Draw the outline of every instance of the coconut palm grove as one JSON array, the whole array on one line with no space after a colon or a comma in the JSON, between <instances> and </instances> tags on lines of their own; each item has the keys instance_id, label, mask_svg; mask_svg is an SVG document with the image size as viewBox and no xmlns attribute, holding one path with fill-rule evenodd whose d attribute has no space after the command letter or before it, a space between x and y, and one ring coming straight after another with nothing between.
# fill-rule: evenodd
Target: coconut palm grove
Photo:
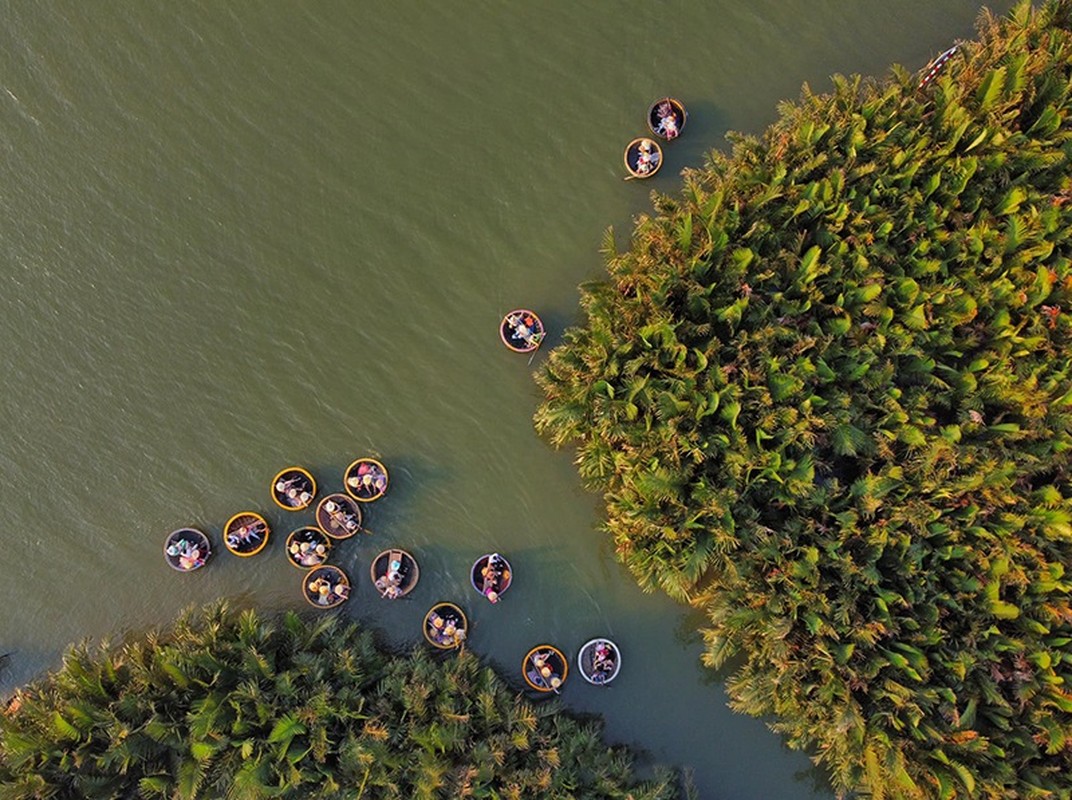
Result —
<instances>
[{"instance_id":1,"label":"coconut palm grove","mask_svg":"<svg viewBox=\"0 0 1072 800\"><path fill-rule=\"evenodd\" d=\"M624 250L609 231L604 243L607 275L580 288L584 323L569 330L536 375L543 395L535 426L553 445L575 447L580 477L605 498L605 527L622 562L645 590L662 592L701 611L704 663L722 677L733 709L766 719L791 747L806 750L827 773L837 793L875 799L1072 797L1072 364L1072 0L1019 4L1006 19L982 14L976 41L962 42L930 80L898 67L884 80L835 77L829 94L803 93L761 137L733 136L730 152L713 152L703 167L686 171L680 193L653 196L653 212L639 218ZM0 800L99 798L609 798L662 800L680 796L679 776L658 770L638 776L630 752L601 743L599 722L569 717L556 703L532 705L470 654L390 653L370 633L343 619L238 612L222 604L188 613L173 626L98 648L75 646L59 669L21 689L0 719Z\"/></svg>"},{"instance_id":2,"label":"coconut palm grove","mask_svg":"<svg viewBox=\"0 0 1072 800\"><path fill-rule=\"evenodd\" d=\"M731 154L713 153L704 167L687 173L679 196L654 196L654 214L638 219L628 249L618 252L612 232L605 239L607 278L582 286L583 326L570 330L538 376L546 398L535 416L537 428L557 445L575 444L580 476L606 499L606 531L639 583L704 610L705 663L724 670L733 708L774 720L772 727L830 771L835 788L877 798L1054 798L1072 795L1072 542L1070 318L1072 311L1072 2L1018 5L1009 19L980 18L978 41L963 43L932 82L898 68L882 83L838 76L829 95L805 91L760 138L735 137Z\"/></svg>"},{"instance_id":3,"label":"coconut palm grove","mask_svg":"<svg viewBox=\"0 0 1072 800\"><path fill-rule=\"evenodd\" d=\"M396 655L378 645L372 632L333 616L309 621L292 612L278 617L233 609L222 603L188 613L170 630L153 632L113 647L71 649L60 670L21 692L18 711L1 717L0 798L343 798L475 798L586 797L667 800L676 796L676 778L663 771L647 782L634 779L631 754L602 744L597 722L580 722L558 712L558 705L535 705L523 699L470 653L439 660L422 650Z\"/></svg>"}]
</instances>

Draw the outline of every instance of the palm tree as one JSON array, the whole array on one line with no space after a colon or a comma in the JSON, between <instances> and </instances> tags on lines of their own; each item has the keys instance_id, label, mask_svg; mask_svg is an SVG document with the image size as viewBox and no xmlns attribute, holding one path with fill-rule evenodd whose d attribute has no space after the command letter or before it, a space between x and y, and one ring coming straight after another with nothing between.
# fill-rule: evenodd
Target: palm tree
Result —
<instances>
[{"instance_id":1,"label":"palm tree","mask_svg":"<svg viewBox=\"0 0 1072 800\"><path fill-rule=\"evenodd\" d=\"M676 794L676 777L664 772L645 782L633 778L630 754L601 744L597 727L583 727L563 716L534 708L468 653L440 661L419 650L406 657L392 656L377 646L371 633L329 617L306 621L292 613L272 618L220 604L183 616L170 632L150 632L119 647L92 651L86 645L70 650L61 669L27 688L19 712L0 719L0 798L222 797L255 800L270 798L433 798L447 791L459 795L545 797L577 796L666 800Z\"/></svg>"},{"instance_id":2,"label":"palm tree","mask_svg":"<svg viewBox=\"0 0 1072 800\"><path fill-rule=\"evenodd\" d=\"M585 326L569 331L536 378L545 394L535 425L555 446L576 443L579 473L607 502L606 530L638 582L706 610L707 664L742 663L727 684L735 709L778 719L775 728L828 767L836 788L892 797L1061 796L1070 792L1072 737L1059 663L1072 656L1072 609L1060 565L1072 563L1072 487L1068 479L1072 394L1068 309L1072 308L1072 181L1067 174L1067 119L1072 118L1072 1L1052 0L1035 9L1022 2L1005 21L981 15L978 42L965 43L937 80L919 91L917 76L896 68L885 82L836 77L830 95L805 91L761 137L733 136L734 150L687 174L679 197L655 196L654 215L638 218L628 249L618 249L610 231L603 244L608 278L581 287Z\"/></svg>"}]
</instances>

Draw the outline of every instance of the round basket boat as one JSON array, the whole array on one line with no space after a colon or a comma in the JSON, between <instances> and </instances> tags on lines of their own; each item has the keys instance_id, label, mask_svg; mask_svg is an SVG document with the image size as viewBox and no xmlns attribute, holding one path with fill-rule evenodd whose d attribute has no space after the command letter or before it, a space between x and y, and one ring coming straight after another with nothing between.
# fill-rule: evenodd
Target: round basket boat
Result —
<instances>
[{"instance_id":1,"label":"round basket boat","mask_svg":"<svg viewBox=\"0 0 1072 800\"><path fill-rule=\"evenodd\" d=\"M510 350L520 353L527 353L535 351L540 345L545 336L545 328L539 317L532 310L522 309L516 309L505 315L500 325L500 336L503 342Z\"/></svg>"},{"instance_id":2,"label":"round basket boat","mask_svg":"<svg viewBox=\"0 0 1072 800\"><path fill-rule=\"evenodd\" d=\"M632 140L625 150L624 157L625 166L631 177L642 179L649 178L656 174L662 165L662 151L658 143L652 139L644 137Z\"/></svg>"},{"instance_id":3,"label":"round basket boat","mask_svg":"<svg viewBox=\"0 0 1072 800\"><path fill-rule=\"evenodd\" d=\"M304 526L293 531L288 537L286 544L286 553L288 561L293 565L302 569L309 569L321 566L326 562L332 547L331 539L317 527Z\"/></svg>"},{"instance_id":4,"label":"round basket boat","mask_svg":"<svg viewBox=\"0 0 1072 800\"><path fill-rule=\"evenodd\" d=\"M318 504L315 516L317 525L325 533L335 539L346 539L362 531L362 512L360 506L348 495L341 493L334 493L323 498Z\"/></svg>"},{"instance_id":5,"label":"round basket boat","mask_svg":"<svg viewBox=\"0 0 1072 800\"><path fill-rule=\"evenodd\" d=\"M490 553L482 556L474 562L471 572L471 582L475 590L493 603L497 603L501 597L512 584L513 574L511 566L507 560L498 553Z\"/></svg>"},{"instance_id":6,"label":"round basket boat","mask_svg":"<svg viewBox=\"0 0 1072 800\"><path fill-rule=\"evenodd\" d=\"M523 673L525 681L532 689L541 692L557 692L564 683L568 674L568 662L563 652L553 646L545 644L533 648L525 657L523 664Z\"/></svg>"},{"instance_id":7,"label":"round basket boat","mask_svg":"<svg viewBox=\"0 0 1072 800\"><path fill-rule=\"evenodd\" d=\"M261 552L267 543L270 533L270 527L264 518L259 513L246 511L236 514L230 518L224 527L223 536L224 544L228 551L240 557L249 557Z\"/></svg>"},{"instance_id":8,"label":"round basket boat","mask_svg":"<svg viewBox=\"0 0 1072 800\"><path fill-rule=\"evenodd\" d=\"M434 647L445 650L458 648L463 645L467 635L467 620L464 613L458 606L448 602L441 602L432 607L424 618L423 628L424 636Z\"/></svg>"},{"instance_id":9,"label":"round basket boat","mask_svg":"<svg viewBox=\"0 0 1072 800\"><path fill-rule=\"evenodd\" d=\"M351 588L349 579L341 569L332 565L324 565L311 570L306 574L302 576L302 594L311 605L323 609L335 607L346 601L349 597Z\"/></svg>"},{"instance_id":10,"label":"round basket boat","mask_svg":"<svg viewBox=\"0 0 1072 800\"><path fill-rule=\"evenodd\" d=\"M164 550L165 558L168 564L174 569L181 572L191 572L204 566L211 555L211 547L208 537L202 532L193 528L181 528L170 533L165 541Z\"/></svg>"},{"instance_id":11,"label":"round basket boat","mask_svg":"<svg viewBox=\"0 0 1072 800\"><path fill-rule=\"evenodd\" d=\"M619 647L608 639L596 638L585 643L578 652L577 665L581 675L588 682L595 685L605 685L611 682L617 676L621 666L621 656Z\"/></svg>"},{"instance_id":12,"label":"round basket boat","mask_svg":"<svg viewBox=\"0 0 1072 800\"><path fill-rule=\"evenodd\" d=\"M648 125L653 134L665 140L672 140L676 138L683 132L687 119L687 113L683 104L677 99L670 97L666 97L653 103L649 110L648 119Z\"/></svg>"},{"instance_id":13,"label":"round basket boat","mask_svg":"<svg viewBox=\"0 0 1072 800\"><path fill-rule=\"evenodd\" d=\"M347 494L359 502L371 502L377 500L386 493L389 482L389 476L387 470L381 462L371 457L365 457L356 460L349 465L344 474L344 487Z\"/></svg>"},{"instance_id":14,"label":"round basket boat","mask_svg":"<svg viewBox=\"0 0 1072 800\"><path fill-rule=\"evenodd\" d=\"M312 475L302 467L293 466L280 471L273 480L270 487L272 498L279 507L289 511L298 511L304 509L310 505L316 493L316 482Z\"/></svg>"},{"instance_id":15,"label":"round basket boat","mask_svg":"<svg viewBox=\"0 0 1072 800\"><path fill-rule=\"evenodd\" d=\"M394 599L405 596L413 590L418 582L420 573L418 564L413 556L404 550L393 549L381 552L373 561L370 570L371 579L383 598Z\"/></svg>"}]
</instances>

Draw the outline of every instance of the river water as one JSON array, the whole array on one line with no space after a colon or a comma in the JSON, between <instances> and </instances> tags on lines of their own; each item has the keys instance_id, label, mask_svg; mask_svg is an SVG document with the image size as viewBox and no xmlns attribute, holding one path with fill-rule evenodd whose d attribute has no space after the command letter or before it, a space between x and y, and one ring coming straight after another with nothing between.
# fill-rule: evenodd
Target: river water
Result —
<instances>
[{"instance_id":1,"label":"river water","mask_svg":"<svg viewBox=\"0 0 1072 800\"><path fill-rule=\"evenodd\" d=\"M632 217L650 208L649 190L674 191L679 171L723 143L727 129L758 133L805 81L821 91L833 72L880 74L894 61L915 69L971 31L979 5L965 0L740 0L591 3L151 2L0 2L0 477L0 652L13 652L0 695L57 663L66 644L168 622L183 608L222 596L267 609L302 607L299 572L284 561L282 539L310 515L284 513L269 502L268 484L278 469L297 462L311 469L324 489L339 490L343 468L357 455L378 454L392 471L390 494L367 511L371 535L339 545L336 559L358 583L345 612L382 629L396 645L416 644L424 611L440 598L458 601L471 613L473 649L513 676L528 647L549 641L572 653L592 635L610 635L624 648L623 673L610 689L594 689L573 676L562 693L565 707L604 715L609 740L631 744L657 761L691 768L699 797L726 800L831 797L825 778L756 720L731 713L719 681L699 666L694 617L665 598L641 594L598 531L599 502L580 488L569 454L554 452L532 431L535 360L506 352L496 333L502 314L521 305L539 310L555 345L564 327L579 322L576 285L600 274L599 242L609 224L624 246ZM218 542L221 523L243 508L263 511L276 529L267 551L251 560L221 552L195 575L174 574L162 561L162 540L174 527L199 525ZM684 137L666 149L666 166L654 180L623 182L622 148L644 129L647 105L664 93L683 98L691 114ZM411 601L381 602L370 585L367 568L376 552L397 544L417 554L423 575ZM472 560L497 549L513 561L517 583L497 607L480 600L467 581Z\"/></svg>"}]
</instances>

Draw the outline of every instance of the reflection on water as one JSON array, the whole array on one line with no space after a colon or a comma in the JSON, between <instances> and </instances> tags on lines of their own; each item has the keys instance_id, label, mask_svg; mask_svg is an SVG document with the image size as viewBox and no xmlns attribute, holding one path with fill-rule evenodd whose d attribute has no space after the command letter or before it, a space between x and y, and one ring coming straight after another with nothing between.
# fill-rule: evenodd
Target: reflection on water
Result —
<instances>
[{"instance_id":1,"label":"reflection on water","mask_svg":"<svg viewBox=\"0 0 1072 800\"><path fill-rule=\"evenodd\" d=\"M520 660L535 643L553 642L569 655L593 636L609 636L622 647L626 669L604 690L571 679L562 690L563 706L605 716L609 738L643 748L659 761L692 765L700 798L829 797L803 755L788 753L761 721L733 715L711 673L699 667L695 616L662 597L643 595L616 562L598 526L598 499L582 491L568 453L555 453L531 431L537 395L530 373L578 315L576 285L599 274L602 231L612 223L624 243L632 216L649 208L649 191L675 191L678 172L721 144L727 128L756 131L772 119L777 101L836 72L877 72L895 60L915 68L971 30L975 2L727 0L718 4L627 2L615 5L469 3L464 9L403 2L376 16L347 3L264 5L255 13L213 2L119 8L44 1L3 10L0 189L6 281L0 299L1 504L9 556L0 563L0 652L13 652L0 692L55 664L65 644L168 622L184 607L225 596L266 609L302 608L301 579L282 552L287 534L313 517L276 508L267 493L271 477L292 463L307 465L323 493L343 491L342 470L361 454L380 453L391 474L390 492L365 511L370 534L338 542L330 556L354 584L344 611L375 626L399 648L419 643L422 615L438 600L458 601L471 621L470 646L521 685ZM622 148L644 131L651 101L670 92L690 109L687 132L664 147L665 164L651 180L623 182ZM367 577L373 555L396 546L419 558L422 580L408 600L382 601ZM166 533L185 525L208 531L218 552L206 568L185 576L167 568L161 552ZM247 559L229 556L219 540L222 523L247 508L263 514L274 532L265 552ZM535 359L505 351L497 331L503 315L516 307L537 310L549 333ZM467 574L478 554L498 551L511 559L516 582L496 606L480 600Z\"/></svg>"}]
</instances>

